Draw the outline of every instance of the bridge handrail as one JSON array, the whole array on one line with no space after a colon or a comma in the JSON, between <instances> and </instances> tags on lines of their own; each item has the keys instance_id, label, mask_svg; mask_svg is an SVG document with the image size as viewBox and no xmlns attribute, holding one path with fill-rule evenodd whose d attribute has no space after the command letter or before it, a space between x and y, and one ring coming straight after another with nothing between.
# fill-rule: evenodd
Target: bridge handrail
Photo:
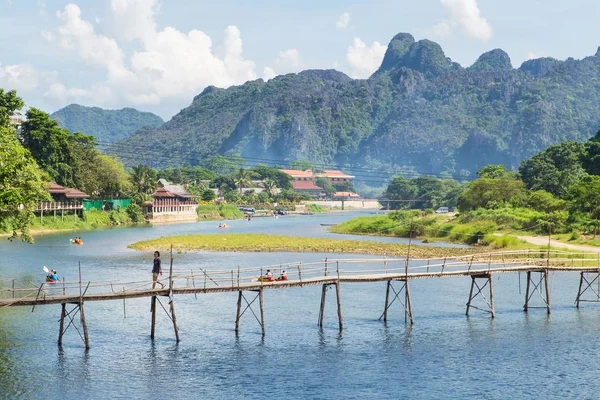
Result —
<instances>
[{"instance_id":1,"label":"bridge handrail","mask_svg":"<svg viewBox=\"0 0 600 400\"><path fill-rule=\"evenodd\" d=\"M265 274L267 269L271 269L275 279L284 268L287 272L289 280L313 280L323 278L327 272L330 278L335 276L346 277L370 275L376 276L399 275L405 273L417 273L426 272L434 274L468 270L472 272L511 270L518 266L527 266L536 265L544 269L549 261L551 268L575 268L575 263L581 263L581 267L590 262L598 263L600 253L576 251L519 250L491 252L452 257L410 258L406 267L406 257L400 258L327 259L309 263L297 262L283 263L261 266L227 269L210 269L202 268L174 271L173 279L175 288L190 287L233 286L245 283L256 282L258 277ZM88 294L111 293L117 294L126 291L140 291L152 289L152 282L149 278L142 280L122 280L89 282ZM53 296L73 294L80 289L80 281L42 284L43 296ZM0 282L0 293L8 293L13 296L17 293L34 297L38 289L34 282L25 282L25 286L5 286L12 282L4 277ZM106 288L104 292L99 291Z\"/></svg>"}]
</instances>

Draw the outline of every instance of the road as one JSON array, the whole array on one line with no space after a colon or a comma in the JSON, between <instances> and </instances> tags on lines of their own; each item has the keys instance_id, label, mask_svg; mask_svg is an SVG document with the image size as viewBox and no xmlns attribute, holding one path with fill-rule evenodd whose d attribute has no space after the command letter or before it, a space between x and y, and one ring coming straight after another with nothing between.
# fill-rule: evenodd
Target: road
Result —
<instances>
[{"instance_id":1,"label":"road","mask_svg":"<svg viewBox=\"0 0 600 400\"><path fill-rule=\"evenodd\" d=\"M600 252L600 247L586 245L572 244L561 242L557 240L551 239L550 243L552 247L562 248L574 250L589 251L596 252ZM544 246L548 246L548 237L540 236L515 236L524 241L534 244Z\"/></svg>"}]
</instances>

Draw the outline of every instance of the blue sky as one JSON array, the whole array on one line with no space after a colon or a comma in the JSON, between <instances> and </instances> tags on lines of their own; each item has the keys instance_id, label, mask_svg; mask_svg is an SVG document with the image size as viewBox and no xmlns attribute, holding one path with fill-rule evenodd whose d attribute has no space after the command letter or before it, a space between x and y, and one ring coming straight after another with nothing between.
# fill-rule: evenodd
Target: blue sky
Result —
<instances>
[{"instance_id":1,"label":"blue sky","mask_svg":"<svg viewBox=\"0 0 600 400\"><path fill-rule=\"evenodd\" d=\"M27 103L50 112L71 103L112 108L132 107L154 112L166 119L191 103L192 98L208 85L224 87L259 78L268 79L276 75L312 68L336 68L355 78L366 78L377 68L390 39L398 32L409 32L417 39L428 38L441 44L447 56L465 66L472 64L481 53L499 47L508 52L515 68L527 59L546 56L562 59L592 56L600 44L600 29L596 21L600 15L600 2L589 0L569 2L554 0L351 0L222 0L217 2L201 0L0 0L0 87L17 90Z\"/></svg>"}]
</instances>

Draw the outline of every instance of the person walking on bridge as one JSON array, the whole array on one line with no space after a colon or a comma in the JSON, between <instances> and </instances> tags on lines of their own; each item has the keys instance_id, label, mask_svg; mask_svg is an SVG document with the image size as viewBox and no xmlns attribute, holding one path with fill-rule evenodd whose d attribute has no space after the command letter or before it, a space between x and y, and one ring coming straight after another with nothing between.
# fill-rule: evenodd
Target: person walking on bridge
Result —
<instances>
[{"instance_id":1,"label":"person walking on bridge","mask_svg":"<svg viewBox=\"0 0 600 400\"><path fill-rule=\"evenodd\" d=\"M161 276L162 274L162 267L160 258L160 254L159 250L154 252L153 267L152 271L153 279L152 289L154 289L156 284L157 283L161 285L161 288L164 288L165 285L158 280L159 273Z\"/></svg>"}]
</instances>

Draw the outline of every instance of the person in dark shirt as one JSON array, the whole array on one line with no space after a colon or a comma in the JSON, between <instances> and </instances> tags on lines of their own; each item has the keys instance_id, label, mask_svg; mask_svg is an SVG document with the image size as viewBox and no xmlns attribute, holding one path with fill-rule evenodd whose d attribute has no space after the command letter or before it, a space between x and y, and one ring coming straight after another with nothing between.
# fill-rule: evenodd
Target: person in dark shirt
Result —
<instances>
[{"instance_id":1,"label":"person in dark shirt","mask_svg":"<svg viewBox=\"0 0 600 400\"><path fill-rule=\"evenodd\" d=\"M161 276L162 274L162 269L159 251L155 251L154 254L153 267L152 271L153 279L152 289L154 289L157 282L161 285L161 288L164 288L165 285L158 280L159 273Z\"/></svg>"}]
</instances>

